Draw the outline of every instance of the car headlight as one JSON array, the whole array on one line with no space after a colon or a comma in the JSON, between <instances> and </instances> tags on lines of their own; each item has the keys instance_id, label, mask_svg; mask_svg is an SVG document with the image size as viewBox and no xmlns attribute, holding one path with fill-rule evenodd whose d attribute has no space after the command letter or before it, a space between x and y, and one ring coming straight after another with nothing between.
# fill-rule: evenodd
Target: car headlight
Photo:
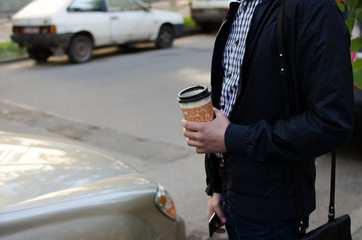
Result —
<instances>
[{"instance_id":1,"label":"car headlight","mask_svg":"<svg viewBox=\"0 0 362 240\"><path fill-rule=\"evenodd\" d=\"M155 204L158 209L168 217L174 220L176 220L177 216L175 205L172 199L169 194L164 188L163 186L159 185L158 184L158 189L156 194L155 197Z\"/></svg>"}]
</instances>

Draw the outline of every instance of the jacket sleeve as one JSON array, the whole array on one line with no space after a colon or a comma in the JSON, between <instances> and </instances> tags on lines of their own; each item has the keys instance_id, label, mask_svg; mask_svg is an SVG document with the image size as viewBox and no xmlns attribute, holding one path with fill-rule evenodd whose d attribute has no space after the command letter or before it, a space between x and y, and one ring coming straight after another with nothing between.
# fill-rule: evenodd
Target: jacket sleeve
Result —
<instances>
[{"instance_id":1,"label":"jacket sleeve","mask_svg":"<svg viewBox=\"0 0 362 240\"><path fill-rule=\"evenodd\" d=\"M221 193L223 188L223 185L221 177L220 178L219 159L213 154L206 154L205 157L205 161L206 179L206 183L207 187L205 191L210 197L214 192Z\"/></svg>"},{"instance_id":2,"label":"jacket sleeve","mask_svg":"<svg viewBox=\"0 0 362 240\"><path fill-rule=\"evenodd\" d=\"M252 125L246 126L231 123L228 127L225 134L225 141L227 152L239 154L246 154L255 160L264 161L277 158L290 159L301 161L314 158L336 149L346 143L352 135L353 123L353 110L354 106L352 69L350 58L350 36L341 14L334 1L322 0L309 0L305 1L299 1L300 5L296 8L295 19L287 19L294 21L295 33L295 54L294 58L295 72L294 77L297 82L303 97L303 109L288 119L271 122L264 120L259 121Z\"/></svg>"}]
</instances>

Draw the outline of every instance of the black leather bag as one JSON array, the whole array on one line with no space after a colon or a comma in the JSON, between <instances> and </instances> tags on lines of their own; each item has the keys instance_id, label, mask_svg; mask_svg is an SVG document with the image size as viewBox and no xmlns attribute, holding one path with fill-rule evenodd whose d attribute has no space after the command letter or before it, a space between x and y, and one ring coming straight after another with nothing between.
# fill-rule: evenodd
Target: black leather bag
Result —
<instances>
[{"instance_id":1,"label":"black leather bag","mask_svg":"<svg viewBox=\"0 0 362 240\"><path fill-rule=\"evenodd\" d=\"M302 215L301 196L299 188L300 184L298 174L298 166L293 166L296 197L296 202L299 218L299 224L300 240L352 240L351 233L351 220L349 215L344 215L335 219L334 199L335 201L335 179L336 157L336 153L335 150L332 154L331 179L330 190L330 200L328 216L328 222L313 230L305 233L305 229ZM284 5L286 0L282 0L282 4L279 11L277 27L278 48L280 67L280 75L283 82L284 106L287 118L291 115L290 102L288 87L286 65L286 60L283 36L283 23Z\"/></svg>"},{"instance_id":2,"label":"black leather bag","mask_svg":"<svg viewBox=\"0 0 362 240\"><path fill-rule=\"evenodd\" d=\"M335 219L335 210L334 206L335 194L335 179L336 157L336 152L334 151L331 158L332 161L331 166L331 172L330 195L330 199L328 217L328 222L313 230L304 234L302 230L301 233L302 233L300 239L303 240L352 240L351 233L351 220L349 215L344 215ZM297 205L299 213L299 216L301 216L301 208L300 204ZM301 220L299 230L303 229L303 223ZM298 184L298 179L295 183Z\"/></svg>"},{"instance_id":3,"label":"black leather bag","mask_svg":"<svg viewBox=\"0 0 362 240\"><path fill-rule=\"evenodd\" d=\"M307 233L302 235L300 239L303 240L338 240L352 240L350 230L351 220L349 215L344 215L340 217L328 222L325 224Z\"/></svg>"}]
</instances>

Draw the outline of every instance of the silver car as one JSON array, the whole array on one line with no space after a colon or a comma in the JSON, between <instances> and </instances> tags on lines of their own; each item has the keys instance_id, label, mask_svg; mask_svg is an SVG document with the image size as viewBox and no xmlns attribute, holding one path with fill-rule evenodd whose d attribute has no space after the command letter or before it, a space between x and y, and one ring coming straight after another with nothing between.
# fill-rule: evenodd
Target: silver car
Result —
<instances>
[{"instance_id":1,"label":"silver car","mask_svg":"<svg viewBox=\"0 0 362 240\"><path fill-rule=\"evenodd\" d=\"M37 137L29 137L4 132L0 132L0 240L11 239L84 239L88 240L97 239L168 239L185 239L185 225L183 219L178 216L172 199L163 187L141 175L121 161L100 151L70 142Z\"/></svg>"}]
</instances>

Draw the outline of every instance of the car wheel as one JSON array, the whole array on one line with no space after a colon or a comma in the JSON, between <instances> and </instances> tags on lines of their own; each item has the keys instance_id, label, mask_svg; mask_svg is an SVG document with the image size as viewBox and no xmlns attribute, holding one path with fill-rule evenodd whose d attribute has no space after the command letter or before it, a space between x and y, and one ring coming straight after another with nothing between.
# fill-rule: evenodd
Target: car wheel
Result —
<instances>
[{"instance_id":1,"label":"car wheel","mask_svg":"<svg viewBox=\"0 0 362 240\"><path fill-rule=\"evenodd\" d=\"M170 48L172 45L174 38L175 35L173 27L169 25L164 25L160 28L158 36L156 40L156 47L159 48Z\"/></svg>"},{"instance_id":2,"label":"car wheel","mask_svg":"<svg viewBox=\"0 0 362 240\"><path fill-rule=\"evenodd\" d=\"M47 61L48 57L51 56L51 51L46 49L40 49L28 48L27 52L28 50L29 57L37 61L38 62L43 62Z\"/></svg>"},{"instance_id":3,"label":"car wheel","mask_svg":"<svg viewBox=\"0 0 362 240\"><path fill-rule=\"evenodd\" d=\"M72 62L79 63L85 62L89 60L91 58L93 49L93 43L91 38L85 35L76 35L72 40L69 46L68 53L69 58Z\"/></svg>"}]
</instances>

